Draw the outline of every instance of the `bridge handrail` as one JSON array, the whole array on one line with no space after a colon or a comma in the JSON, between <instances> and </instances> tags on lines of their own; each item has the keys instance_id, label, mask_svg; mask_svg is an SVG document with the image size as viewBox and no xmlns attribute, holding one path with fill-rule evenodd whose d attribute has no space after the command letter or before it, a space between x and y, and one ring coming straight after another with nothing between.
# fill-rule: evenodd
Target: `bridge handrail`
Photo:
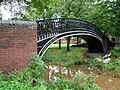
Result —
<instances>
[{"instance_id":1,"label":"bridge handrail","mask_svg":"<svg viewBox=\"0 0 120 90\"><path fill-rule=\"evenodd\" d=\"M52 19L54 18L50 18L48 19L38 20L36 21L38 25L38 35L46 35L46 34L55 32L59 33L64 31L65 33L65 30L69 31L71 29L79 28L77 29L82 28L86 28L88 31L93 32L97 34L103 39L104 37L103 33L101 32L99 28L98 29L96 25L95 27L95 25L83 20L71 18L56 18Z\"/></svg>"}]
</instances>

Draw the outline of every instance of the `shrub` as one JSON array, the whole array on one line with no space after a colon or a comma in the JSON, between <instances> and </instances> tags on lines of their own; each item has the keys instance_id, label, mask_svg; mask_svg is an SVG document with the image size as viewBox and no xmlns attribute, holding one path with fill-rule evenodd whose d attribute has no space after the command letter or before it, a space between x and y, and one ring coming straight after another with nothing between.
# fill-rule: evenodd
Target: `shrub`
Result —
<instances>
[{"instance_id":1,"label":"shrub","mask_svg":"<svg viewBox=\"0 0 120 90\"><path fill-rule=\"evenodd\" d=\"M28 66L25 70L15 71L11 73L6 77L1 74L3 73L0 73L0 90L41 90L42 87L42 90L46 90L46 86L43 84L43 80L41 79L43 79L43 75L46 69L46 67L42 60L37 56L35 54L31 59L31 60Z\"/></svg>"},{"instance_id":2,"label":"shrub","mask_svg":"<svg viewBox=\"0 0 120 90\"><path fill-rule=\"evenodd\" d=\"M83 73L80 73L78 74L73 78L75 79L69 80L62 80L61 78L57 78L49 83L47 90L100 90L102 89L95 84L96 79L95 76L93 76L87 75Z\"/></svg>"},{"instance_id":3,"label":"shrub","mask_svg":"<svg viewBox=\"0 0 120 90\"><path fill-rule=\"evenodd\" d=\"M117 44L113 49L111 52L114 59L115 58L120 58L120 44Z\"/></svg>"}]
</instances>

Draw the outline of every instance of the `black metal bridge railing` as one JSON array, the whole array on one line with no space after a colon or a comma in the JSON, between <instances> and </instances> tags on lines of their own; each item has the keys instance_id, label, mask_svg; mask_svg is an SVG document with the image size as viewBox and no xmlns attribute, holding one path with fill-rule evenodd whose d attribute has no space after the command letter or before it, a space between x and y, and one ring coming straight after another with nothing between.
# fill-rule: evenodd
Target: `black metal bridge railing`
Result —
<instances>
[{"instance_id":1,"label":"black metal bridge railing","mask_svg":"<svg viewBox=\"0 0 120 90\"><path fill-rule=\"evenodd\" d=\"M65 18L56 18L54 19L48 19L40 20L36 21L38 26L38 41L43 39L51 37L60 33L61 33L75 29L73 30L82 29L83 29L89 32L92 32L96 34L101 38L103 39L104 37L103 33L94 25L88 22L81 20L77 19Z\"/></svg>"},{"instance_id":2,"label":"black metal bridge railing","mask_svg":"<svg viewBox=\"0 0 120 90\"><path fill-rule=\"evenodd\" d=\"M51 44L55 42L57 40L63 37L70 35L79 35L84 39L86 40L89 47L89 52L99 52L97 53L101 52L105 52L114 46L108 38L101 32L99 28L98 28L94 25L88 22L82 20L70 18L55 18L53 19L48 19L38 20L36 21L37 23L38 39L37 43L38 47L38 52L40 56L43 56L45 52Z\"/></svg>"}]
</instances>

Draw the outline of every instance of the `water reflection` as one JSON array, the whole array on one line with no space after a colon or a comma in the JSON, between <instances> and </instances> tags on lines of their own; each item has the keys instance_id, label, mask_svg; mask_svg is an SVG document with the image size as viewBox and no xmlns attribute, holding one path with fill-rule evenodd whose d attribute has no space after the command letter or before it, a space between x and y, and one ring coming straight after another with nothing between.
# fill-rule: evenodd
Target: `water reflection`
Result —
<instances>
[{"instance_id":1,"label":"water reflection","mask_svg":"<svg viewBox=\"0 0 120 90\"><path fill-rule=\"evenodd\" d=\"M45 81L48 81L54 79L58 76L59 76L65 79L69 79L69 80L73 78L77 73L84 72L86 74L92 74L94 73L90 71L89 68L85 68L85 67L78 65L73 66L75 67L68 67L70 68L59 66L61 65L51 65L47 64L47 67L48 69L44 76ZM98 86L102 87L104 90L120 90L120 78L116 78L108 75L107 76L103 75L96 75L99 77L97 81L95 82L99 85Z\"/></svg>"},{"instance_id":2,"label":"water reflection","mask_svg":"<svg viewBox=\"0 0 120 90\"><path fill-rule=\"evenodd\" d=\"M81 68L81 67L76 65L76 66L71 68L63 67L59 65L47 65L48 70L47 71L45 74L45 80L47 81L51 80L57 76L60 76L65 79L72 79L76 74L82 72L80 71L85 71L87 73L89 73L88 70L85 70L85 68Z\"/></svg>"}]
</instances>

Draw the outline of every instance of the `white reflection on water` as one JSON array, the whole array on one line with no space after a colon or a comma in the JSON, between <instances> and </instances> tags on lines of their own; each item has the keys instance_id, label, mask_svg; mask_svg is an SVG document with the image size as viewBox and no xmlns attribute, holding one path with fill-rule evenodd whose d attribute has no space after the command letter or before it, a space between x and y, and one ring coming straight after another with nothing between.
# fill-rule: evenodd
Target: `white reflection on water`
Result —
<instances>
[{"instance_id":1,"label":"white reflection on water","mask_svg":"<svg viewBox=\"0 0 120 90\"><path fill-rule=\"evenodd\" d=\"M76 75L76 74L80 73L84 73L83 72L87 74L93 74L92 70L91 72L89 68L84 68L78 65L73 66L75 67L66 68L68 67L63 67L59 65L48 65L50 64L47 65L48 69L46 73L45 72L45 76L44 76L46 81L52 80L56 80L57 78L57 76L61 76L65 79L69 79L69 80L75 77ZM104 76L102 75L98 75L99 77L96 83L105 90L120 90L120 78L116 78L109 75Z\"/></svg>"},{"instance_id":2,"label":"white reflection on water","mask_svg":"<svg viewBox=\"0 0 120 90\"><path fill-rule=\"evenodd\" d=\"M48 78L46 79L51 80L55 78L56 78L56 76L62 75L63 77L67 79L71 79L77 74L83 72L80 70L80 66L78 69L78 67L74 67L73 69L73 67L71 68L63 67L59 65L48 65L50 64L47 65L48 69L47 71L48 77L47 75Z\"/></svg>"}]
</instances>

